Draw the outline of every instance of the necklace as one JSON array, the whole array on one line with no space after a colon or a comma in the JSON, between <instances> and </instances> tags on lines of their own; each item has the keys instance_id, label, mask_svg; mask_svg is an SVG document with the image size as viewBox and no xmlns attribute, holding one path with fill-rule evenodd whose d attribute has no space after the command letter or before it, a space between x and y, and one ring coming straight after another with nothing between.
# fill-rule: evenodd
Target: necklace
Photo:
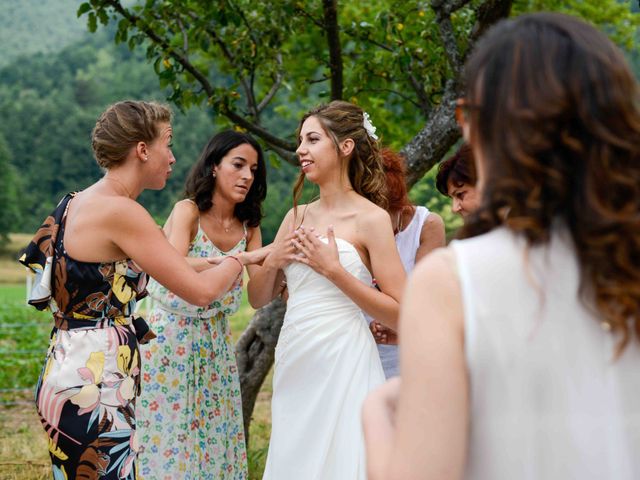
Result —
<instances>
[{"instance_id":1,"label":"necklace","mask_svg":"<svg viewBox=\"0 0 640 480\"><path fill-rule=\"evenodd\" d=\"M216 221L225 232L225 233L229 233L230 231L233 227L234 218L231 219L227 226L225 226L224 222L216 217L215 215L211 214L210 214L212 218Z\"/></svg>"},{"instance_id":2,"label":"necklace","mask_svg":"<svg viewBox=\"0 0 640 480\"><path fill-rule=\"evenodd\" d=\"M119 180L115 178L107 176L104 176L103 179L105 180L109 180L113 181L117 183L125 190L127 197L132 199L133 197L125 185Z\"/></svg>"}]
</instances>

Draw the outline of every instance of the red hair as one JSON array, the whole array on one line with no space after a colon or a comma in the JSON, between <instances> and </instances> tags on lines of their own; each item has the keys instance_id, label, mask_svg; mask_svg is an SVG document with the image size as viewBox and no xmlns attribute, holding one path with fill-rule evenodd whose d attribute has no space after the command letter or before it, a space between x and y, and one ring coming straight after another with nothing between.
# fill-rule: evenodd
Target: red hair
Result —
<instances>
[{"instance_id":1,"label":"red hair","mask_svg":"<svg viewBox=\"0 0 640 480\"><path fill-rule=\"evenodd\" d=\"M391 213L401 211L407 208L413 209L413 205L409 198L406 183L406 168L404 158L399 154L388 148L383 148L381 151L383 166L386 177L388 204L387 211Z\"/></svg>"}]
</instances>

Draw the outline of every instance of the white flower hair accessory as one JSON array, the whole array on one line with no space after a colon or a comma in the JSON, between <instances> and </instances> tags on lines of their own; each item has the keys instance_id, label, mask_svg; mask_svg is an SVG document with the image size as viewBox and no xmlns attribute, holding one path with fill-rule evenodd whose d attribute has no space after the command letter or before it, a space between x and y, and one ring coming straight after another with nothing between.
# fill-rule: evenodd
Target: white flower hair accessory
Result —
<instances>
[{"instance_id":1,"label":"white flower hair accessory","mask_svg":"<svg viewBox=\"0 0 640 480\"><path fill-rule=\"evenodd\" d=\"M378 136L374 133L376 132L376 127L372 125L369 115L367 112L363 112L363 126L366 131L367 131L368 135L374 139L374 140L378 140Z\"/></svg>"}]
</instances>

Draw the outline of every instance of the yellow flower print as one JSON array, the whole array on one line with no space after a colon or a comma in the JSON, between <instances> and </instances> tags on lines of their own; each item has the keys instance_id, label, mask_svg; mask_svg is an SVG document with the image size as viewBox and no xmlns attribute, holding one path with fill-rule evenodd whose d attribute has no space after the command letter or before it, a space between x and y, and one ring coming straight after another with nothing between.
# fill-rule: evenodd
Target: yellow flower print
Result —
<instances>
[{"instance_id":1,"label":"yellow flower print","mask_svg":"<svg viewBox=\"0 0 640 480\"><path fill-rule=\"evenodd\" d=\"M127 375L129 372L129 363L131 356L131 348L127 345L121 345L118 347L117 360L117 364L119 369L123 374Z\"/></svg>"},{"instance_id":2,"label":"yellow flower print","mask_svg":"<svg viewBox=\"0 0 640 480\"><path fill-rule=\"evenodd\" d=\"M132 349L127 345L120 345L118 348L117 360L118 368L125 376L120 383L116 396L121 404L124 405L128 404L130 400L135 397L136 387L135 382L133 377L139 373L139 358L137 349L133 351L133 360L131 361Z\"/></svg>"},{"instance_id":3,"label":"yellow flower print","mask_svg":"<svg viewBox=\"0 0 640 480\"><path fill-rule=\"evenodd\" d=\"M78 369L78 373L83 380L92 382L91 384L83 386L79 392L70 398L71 403L79 406L78 416L93 410L99 401L100 395L100 391L97 385L101 382L104 366L105 356L104 352L92 352L90 355L85 367Z\"/></svg>"},{"instance_id":4,"label":"yellow flower print","mask_svg":"<svg viewBox=\"0 0 640 480\"><path fill-rule=\"evenodd\" d=\"M48 438L48 448L50 453L57 458L58 458L63 461L67 460L68 456L63 452L51 438Z\"/></svg>"},{"instance_id":5,"label":"yellow flower print","mask_svg":"<svg viewBox=\"0 0 640 480\"><path fill-rule=\"evenodd\" d=\"M132 300L135 296L135 292L126 282L126 276L127 266L126 262L118 262L116 265L116 270L113 277L112 290L119 301L123 304L125 304Z\"/></svg>"}]
</instances>

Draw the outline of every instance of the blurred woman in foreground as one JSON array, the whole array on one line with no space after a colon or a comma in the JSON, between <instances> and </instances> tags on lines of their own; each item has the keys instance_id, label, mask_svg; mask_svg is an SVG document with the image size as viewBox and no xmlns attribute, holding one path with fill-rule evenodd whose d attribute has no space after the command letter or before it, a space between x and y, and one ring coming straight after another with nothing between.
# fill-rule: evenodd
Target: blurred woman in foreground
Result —
<instances>
[{"instance_id":1,"label":"blurred woman in foreground","mask_svg":"<svg viewBox=\"0 0 640 480\"><path fill-rule=\"evenodd\" d=\"M388 383L370 395L364 409L369 479L489 479L640 478L640 349L637 341L640 330L640 120L638 86L620 51L601 33L584 22L559 14L537 13L502 22L481 40L465 68L466 97L459 102L465 139L470 143L477 163L482 200L479 209L465 223L462 236L469 237L431 255L418 265L405 293L400 324L402 382Z\"/></svg>"}]
</instances>

